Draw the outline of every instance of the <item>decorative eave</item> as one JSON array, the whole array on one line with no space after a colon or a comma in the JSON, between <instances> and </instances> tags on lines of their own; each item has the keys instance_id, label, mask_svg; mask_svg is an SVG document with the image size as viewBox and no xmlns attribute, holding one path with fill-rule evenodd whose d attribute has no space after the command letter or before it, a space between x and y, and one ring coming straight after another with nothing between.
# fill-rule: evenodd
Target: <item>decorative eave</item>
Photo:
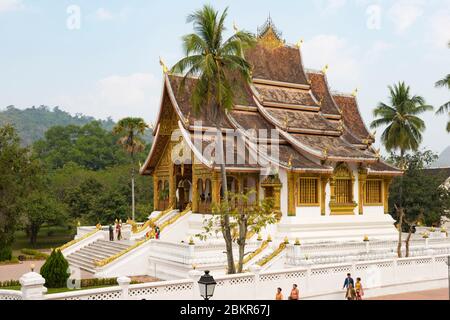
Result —
<instances>
[{"instance_id":1,"label":"decorative eave","mask_svg":"<svg viewBox=\"0 0 450 320\"><path fill-rule=\"evenodd\" d=\"M158 124L156 128L156 130L154 130L155 134L155 138L152 144L151 149L144 163L141 167L139 171L140 174L143 175L151 174L151 172L148 173L146 172L151 159L154 155L156 148L156 146L159 141L160 137L159 133L160 125Z\"/></svg>"},{"instance_id":2,"label":"decorative eave","mask_svg":"<svg viewBox=\"0 0 450 320\"><path fill-rule=\"evenodd\" d=\"M311 86L309 85L305 85L301 84L284 82L271 80L253 78L252 81L256 84L269 85L277 87L291 88L295 89L310 90Z\"/></svg>"}]
</instances>

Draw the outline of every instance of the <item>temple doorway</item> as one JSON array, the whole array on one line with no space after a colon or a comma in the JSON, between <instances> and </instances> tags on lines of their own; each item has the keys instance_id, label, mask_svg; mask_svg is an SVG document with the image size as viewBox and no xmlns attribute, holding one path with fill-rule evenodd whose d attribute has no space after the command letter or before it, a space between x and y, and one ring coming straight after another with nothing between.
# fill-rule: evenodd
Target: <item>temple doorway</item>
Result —
<instances>
[{"instance_id":1,"label":"temple doorway","mask_svg":"<svg viewBox=\"0 0 450 320\"><path fill-rule=\"evenodd\" d=\"M192 165L184 165L176 166L176 176L177 188L176 192L177 206L177 210L184 211L188 205L192 200Z\"/></svg>"}]
</instances>

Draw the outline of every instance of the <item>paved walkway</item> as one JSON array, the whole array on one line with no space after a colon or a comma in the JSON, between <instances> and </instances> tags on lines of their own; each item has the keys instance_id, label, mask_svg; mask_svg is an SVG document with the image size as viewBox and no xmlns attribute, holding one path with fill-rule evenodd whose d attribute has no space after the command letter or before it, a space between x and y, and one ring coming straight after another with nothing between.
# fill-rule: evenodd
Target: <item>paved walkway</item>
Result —
<instances>
[{"instance_id":1,"label":"paved walkway","mask_svg":"<svg viewBox=\"0 0 450 320\"><path fill-rule=\"evenodd\" d=\"M368 299L369 300L449 300L449 292L448 287L444 289L432 290L428 291L414 292L394 295L390 295L376 298Z\"/></svg>"},{"instance_id":2,"label":"paved walkway","mask_svg":"<svg viewBox=\"0 0 450 320\"><path fill-rule=\"evenodd\" d=\"M35 266L34 272L39 273L40 269L45 262L43 259L38 261L25 261L18 264L4 265L0 266L0 281L19 280L22 275L31 271L31 265L34 264ZM81 278L86 279L93 278L93 274L85 271L81 269Z\"/></svg>"}]
</instances>

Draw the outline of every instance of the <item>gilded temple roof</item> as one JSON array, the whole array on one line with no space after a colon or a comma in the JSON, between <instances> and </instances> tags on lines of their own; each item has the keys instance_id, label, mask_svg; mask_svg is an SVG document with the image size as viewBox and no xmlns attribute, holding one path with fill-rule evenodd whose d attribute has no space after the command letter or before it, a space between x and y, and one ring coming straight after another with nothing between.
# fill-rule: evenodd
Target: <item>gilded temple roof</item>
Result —
<instances>
[{"instance_id":1,"label":"gilded temple roof","mask_svg":"<svg viewBox=\"0 0 450 320\"><path fill-rule=\"evenodd\" d=\"M141 174L152 174L161 154L168 142L167 131L179 128L183 132L183 136L197 158L201 157L201 153L193 144L198 121L202 121L202 127L215 128L218 120L225 141L227 131L236 130L247 136L246 153L254 152L261 143L279 145L278 159L273 159L268 155L259 155L268 158L277 166L300 172L332 172L331 162L354 162L367 167L370 174L377 175L391 175L402 174L399 170L381 161L380 156L371 146L374 141L362 119L356 98L354 95L332 93L325 73L320 71L304 70L300 47L286 44L270 19L258 32L258 41L255 47L246 50L245 55L252 67L252 82L247 83L237 76L230 75L234 94L234 108L231 112L219 111L214 119L210 106L202 106L200 113L193 110L190 98L197 82L197 78L186 78L182 87L183 76L165 73L164 90L155 132L156 136L152 149L145 164L141 169ZM232 150L233 157L242 159L238 164L226 166L231 170L245 170L254 171L263 169L260 164L253 164L255 159L248 155L239 155L237 150ZM217 169L212 159L202 159L203 163L213 169ZM276 137L261 134L264 130L277 133ZM211 142L206 139L201 143L203 147Z\"/></svg>"}]
</instances>

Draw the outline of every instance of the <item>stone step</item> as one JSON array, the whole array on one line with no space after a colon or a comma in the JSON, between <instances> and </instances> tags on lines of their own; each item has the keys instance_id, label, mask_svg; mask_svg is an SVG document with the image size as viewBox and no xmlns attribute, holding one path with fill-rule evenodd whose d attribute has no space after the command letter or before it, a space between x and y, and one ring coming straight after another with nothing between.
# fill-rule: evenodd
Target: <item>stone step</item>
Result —
<instances>
[{"instance_id":1,"label":"stone step","mask_svg":"<svg viewBox=\"0 0 450 320\"><path fill-rule=\"evenodd\" d=\"M116 253L124 250L129 247L120 248L116 247L109 247L103 244L99 243L93 243L88 246L89 248L97 250L102 250L106 253L107 252L114 254L116 254Z\"/></svg>"},{"instance_id":2,"label":"stone step","mask_svg":"<svg viewBox=\"0 0 450 320\"><path fill-rule=\"evenodd\" d=\"M75 257L68 257L67 259L70 265L74 266L79 268L90 272L95 273L95 265L92 263L87 263Z\"/></svg>"},{"instance_id":3,"label":"stone step","mask_svg":"<svg viewBox=\"0 0 450 320\"><path fill-rule=\"evenodd\" d=\"M122 250L127 248L131 245L130 244L122 242L116 242L110 241L98 240L100 241L96 241L96 243L109 247L113 247L115 248L122 249Z\"/></svg>"},{"instance_id":4,"label":"stone step","mask_svg":"<svg viewBox=\"0 0 450 320\"><path fill-rule=\"evenodd\" d=\"M70 257L74 257L81 260L85 261L88 263L92 263L95 261L100 261L109 257L103 257L91 255L81 252L76 252L69 256Z\"/></svg>"},{"instance_id":5,"label":"stone step","mask_svg":"<svg viewBox=\"0 0 450 320\"><path fill-rule=\"evenodd\" d=\"M80 250L85 250L86 252L90 252L94 254L96 254L96 253L104 255L108 257L116 254L119 252L121 252L121 250L117 250L106 248L105 248L98 246L94 246L91 245L84 247Z\"/></svg>"},{"instance_id":6,"label":"stone step","mask_svg":"<svg viewBox=\"0 0 450 320\"><path fill-rule=\"evenodd\" d=\"M91 257L99 259L103 259L107 258L111 256L109 253L104 253L97 250L94 250L90 248L85 247L74 253L79 253L89 257Z\"/></svg>"}]
</instances>

